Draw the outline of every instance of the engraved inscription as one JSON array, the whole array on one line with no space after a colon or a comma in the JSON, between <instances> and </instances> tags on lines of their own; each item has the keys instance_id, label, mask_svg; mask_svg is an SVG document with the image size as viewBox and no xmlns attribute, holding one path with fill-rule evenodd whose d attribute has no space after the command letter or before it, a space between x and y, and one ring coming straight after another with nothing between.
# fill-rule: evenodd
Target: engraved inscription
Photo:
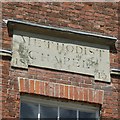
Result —
<instances>
[{"instance_id":1,"label":"engraved inscription","mask_svg":"<svg viewBox=\"0 0 120 120\"><path fill-rule=\"evenodd\" d=\"M60 40L62 41L55 40L57 38L51 38L54 40L45 39L44 39L39 36L35 37L34 33L33 36L29 36L30 33L26 33L29 35L18 35L14 34L13 37L13 47L12 66L27 68L28 68L28 65L31 65L41 67L49 68L58 70L62 70L67 71L79 73L86 74L90 75L95 76L95 79L105 81L103 80L110 81L110 76L109 53L109 48L106 46L103 47L99 45L87 43L84 42L84 45L83 43L79 41L77 45L77 43L71 43L71 41L65 39L65 43L64 40Z\"/></svg>"}]
</instances>

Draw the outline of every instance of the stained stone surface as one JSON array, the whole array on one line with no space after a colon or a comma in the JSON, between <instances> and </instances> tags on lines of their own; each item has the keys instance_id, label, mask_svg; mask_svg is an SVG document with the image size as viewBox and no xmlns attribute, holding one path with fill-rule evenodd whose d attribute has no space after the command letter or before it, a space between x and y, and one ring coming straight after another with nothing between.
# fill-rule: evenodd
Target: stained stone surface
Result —
<instances>
[{"instance_id":1,"label":"stained stone surface","mask_svg":"<svg viewBox=\"0 0 120 120\"><path fill-rule=\"evenodd\" d=\"M13 40L13 48L12 46L13 52L11 64L11 65L15 67L28 68L28 65L40 67L44 68L48 68L56 70L59 70L83 74L95 76L95 80L99 80L103 81L110 82L110 70L109 51L109 47L107 46L90 43L85 42L82 40L71 40L60 38L53 37L49 36L39 35L41 34L35 34L24 32L18 31L14 31Z\"/></svg>"}]
</instances>

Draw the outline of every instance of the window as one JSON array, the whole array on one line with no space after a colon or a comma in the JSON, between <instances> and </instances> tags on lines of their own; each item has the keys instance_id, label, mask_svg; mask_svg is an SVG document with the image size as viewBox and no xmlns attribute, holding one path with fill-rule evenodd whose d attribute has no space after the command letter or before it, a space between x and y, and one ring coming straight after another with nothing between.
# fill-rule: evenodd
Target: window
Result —
<instances>
[{"instance_id":1,"label":"window","mask_svg":"<svg viewBox=\"0 0 120 120\"><path fill-rule=\"evenodd\" d=\"M21 103L20 116L21 120L25 120L27 118L34 118L36 120L46 120L47 118L51 118L51 120L83 120L87 120L89 117L89 120L99 120L99 108L97 107L82 105L75 102L74 103L70 102L65 102L53 100L49 99L50 100L42 99L34 98L23 96L25 97L21 97Z\"/></svg>"}]
</instances>

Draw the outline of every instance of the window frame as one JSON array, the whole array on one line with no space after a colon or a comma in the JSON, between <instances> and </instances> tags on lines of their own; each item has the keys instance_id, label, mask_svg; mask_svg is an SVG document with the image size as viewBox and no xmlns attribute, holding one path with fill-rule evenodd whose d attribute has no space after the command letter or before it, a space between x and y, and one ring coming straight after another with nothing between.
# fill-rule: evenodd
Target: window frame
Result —
<instances>
[{"instance_id":1,"label":"window frame","mask_svg":"<svg viewBox=\"0 0 120 120\"><path fill-rule=\"evenodd\" d=\"M62 108L72 110L76 110L77 112L77 120L79 117L79 111L88 112L95 112L96 114L96 118L98 118L98 120L100 119L100 107L96 106L97 107L90 105L85 105L85 102L84 104L76 101L68 101L60 99L55 99L48 97L40 97L42 96L38 97L34 97L27 95L22 95L20 98L20 112L21 110L21 104L22 102L26 102L26 103L28 102L38 104L38 113L39 111L38 116L38 120L40 120L40 105L43 105L53 107L58 107L58 115L57 119L59 120L60 116L60 112L59 114L60 108Z\"/></svg>"}]
</instances>

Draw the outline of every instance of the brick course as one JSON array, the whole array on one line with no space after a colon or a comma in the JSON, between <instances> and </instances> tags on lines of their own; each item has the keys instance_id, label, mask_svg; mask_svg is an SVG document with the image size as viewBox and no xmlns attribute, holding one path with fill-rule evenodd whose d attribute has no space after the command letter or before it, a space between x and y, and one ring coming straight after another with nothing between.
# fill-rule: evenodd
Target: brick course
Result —
<instances>
[{"instance_id":1,"label":"brick course","mask_svg":"<svg viewBox=\"0 0 120 120\"><path fill-rule=\"evenodd\" d=\"M32 79L18 78L19 92L22 93L26 93L42 95L47 96L58 98L65 98L73 100L82 101L92 103L103 104L104 94L104 90L98 90L89 88L79 87L71 85L67 85L58 83L51 82ZM29 90L28 88L28 85L24 83L26 83L26 81L28 81L29 86ZM59 89L58 95L54 94L57 93L55 92ZM58 89L57 88L58 86Z\"/></svg>"}]
</instances>

